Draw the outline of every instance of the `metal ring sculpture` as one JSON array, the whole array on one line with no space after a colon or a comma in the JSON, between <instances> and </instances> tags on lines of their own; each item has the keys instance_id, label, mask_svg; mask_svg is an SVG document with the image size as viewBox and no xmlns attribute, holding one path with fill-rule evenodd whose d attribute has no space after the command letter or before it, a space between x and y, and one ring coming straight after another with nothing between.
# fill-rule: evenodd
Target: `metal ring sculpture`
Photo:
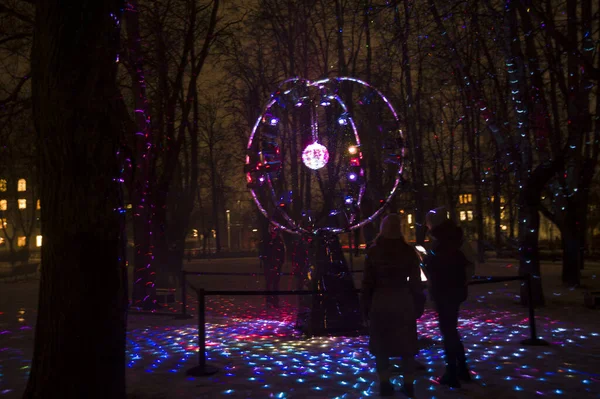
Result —
<instances>
[{"instance_id":1,"label":"metal ring sculpture","mask_svg":"<svg viewBox=\"0 0 600 399\"><path fill-rule=\"evenodd\" d=\"M282 230L297 234L312 234L324 231L339 233L359 228L375 219L392 199L400 183L405 149L403 135L396 112L386 97L378 90L364 81L349 77L337 77L315 81L299 78L285 80L275 92L254 125L247 146L245 169L248 186L261 213ZM303 202L303 209L294 208L294 202Z\"/></svg>"}]
</instances>

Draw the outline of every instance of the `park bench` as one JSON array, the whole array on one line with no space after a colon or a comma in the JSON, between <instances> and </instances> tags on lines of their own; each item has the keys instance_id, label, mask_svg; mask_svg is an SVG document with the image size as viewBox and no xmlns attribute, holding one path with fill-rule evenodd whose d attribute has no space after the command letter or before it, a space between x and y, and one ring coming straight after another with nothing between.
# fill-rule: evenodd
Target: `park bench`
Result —
<instances>
[{"instance_id":1,"label":"park bench","mask_svg":"<svg viewBox=\"0 0 600 399\"><path fill-rule=\"evenodd\" d=\"M10 280L15 281L21 278L26 278L31 276L37 274L39 265L39 263L32 263L18 264L12 265L9 270L8 273L0 274L0 280Z\"/></svg>"}]
</instances>

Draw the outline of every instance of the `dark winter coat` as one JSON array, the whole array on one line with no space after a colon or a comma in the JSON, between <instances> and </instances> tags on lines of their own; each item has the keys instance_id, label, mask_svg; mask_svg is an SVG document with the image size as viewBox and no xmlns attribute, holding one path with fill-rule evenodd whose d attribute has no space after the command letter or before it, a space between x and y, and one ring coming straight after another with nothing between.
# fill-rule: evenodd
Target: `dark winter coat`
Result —
<instances>
[{"instance_id":1,"label":"dark winter coat","mask_svg":"<svg viewBox=\"0 0 600 399\"><path fill-rule=\"evenodd\" d=\"M430 286L430 294L435 303L447 302L458 304L466 300L468 294L466 270L467 260L460 248L463 242L463 231L451 221L446 221L431 230L430 234L433 238L432 248L424 261L426 272Z\"/></svg>"},{"instance_id":2,"label":"dark winter coat","mask_svg":"<svg viewBox=\"0 0 600 399\"><path fill-rule=\"evenodd\" d=\"M363 310L369 321L369 331L370 335L369 350L372 354L394 357L407 356L414 356L418 353L415 307L413 301L413 293L422 291L420 276L420 260L414 249L402 239L380 238L368 249L365 265L364 279L362 284L363 296Z\"/></svg>"}]
</instances>

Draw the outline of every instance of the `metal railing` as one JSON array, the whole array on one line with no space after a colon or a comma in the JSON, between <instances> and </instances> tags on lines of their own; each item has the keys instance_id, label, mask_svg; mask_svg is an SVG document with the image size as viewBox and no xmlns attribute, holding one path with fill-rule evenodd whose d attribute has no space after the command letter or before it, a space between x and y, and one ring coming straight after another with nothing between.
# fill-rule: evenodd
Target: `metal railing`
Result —
<instances>
[{"instance_id":1,"label":"metal railing","mask_svg":"<svg viewBox=\"0 0 600 399\"><path fill-rule=\"evenodd\" d=\"M256 277L260 276L265 272L197 272L182 270L181 272L180 287L182 295L181 312L175 315L178 318L191 318L191 316L187 314L186 285L186 276L189 275L223 276L241 276ZM297 273L284 272L280 272L279 276L295 276ZM348 272L352 274L364 272L362 270L354 270ZM278 295L276 294L266 294L266 291L255 291L265 293L265 295ZM242 291L246 293L250 291ZM242 293L237 295L243 295Z\"/></svg>"},{"instance_id":2,"label":"metal railing","mask_svg":"<svg viewBox=\"0 0 600 399\"><path fill-rule=\"evenodd\" d=\"M216 296L220 295L237 296L287 295L319 295L338 294L341 292L333 292L312 290L208 290L193 287L196 293L198 300L198 365L188 370L186 375L195 376L206 376L214 374L219 371L217 367L206 364L206 331L205 324L206 296ZM511 281L524 281L527 286L530 338L521 341L521 345L538 346L546 346L550 344L537 336L537 332L535 320L535 311L533 301L533 277L530 275L516 276L497 277L491 276L483 277L479 276L475 279L470 281L468 285L475 285L497 283ZM230 273L226 273L214 272L209 275L233 275ZM183 281L186 274L210 274L208 273L201 273L183 272ZM344 292L361 293L360 288ZM246 275L249 273L236 273L235 275ZM182 309L182 314L186 311Z\"/></svg>"}]
</instances>

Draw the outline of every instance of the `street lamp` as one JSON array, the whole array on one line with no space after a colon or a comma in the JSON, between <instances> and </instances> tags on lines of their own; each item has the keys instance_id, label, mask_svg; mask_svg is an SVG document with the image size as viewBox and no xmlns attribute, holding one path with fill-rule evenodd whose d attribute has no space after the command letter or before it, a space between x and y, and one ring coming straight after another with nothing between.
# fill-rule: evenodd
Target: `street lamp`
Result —
<instances>
[{"instance_id":1,"label":"street lamp","mask_svg":"<svg viewBox=\"0 0 600 399\"><path fill-rule=\"evenodd\" d=\"M231 225L230 214L231 216L230 210L226 210L227 226L227 235L228 249L231 250Z\"/></svg>"}]
</instances>

